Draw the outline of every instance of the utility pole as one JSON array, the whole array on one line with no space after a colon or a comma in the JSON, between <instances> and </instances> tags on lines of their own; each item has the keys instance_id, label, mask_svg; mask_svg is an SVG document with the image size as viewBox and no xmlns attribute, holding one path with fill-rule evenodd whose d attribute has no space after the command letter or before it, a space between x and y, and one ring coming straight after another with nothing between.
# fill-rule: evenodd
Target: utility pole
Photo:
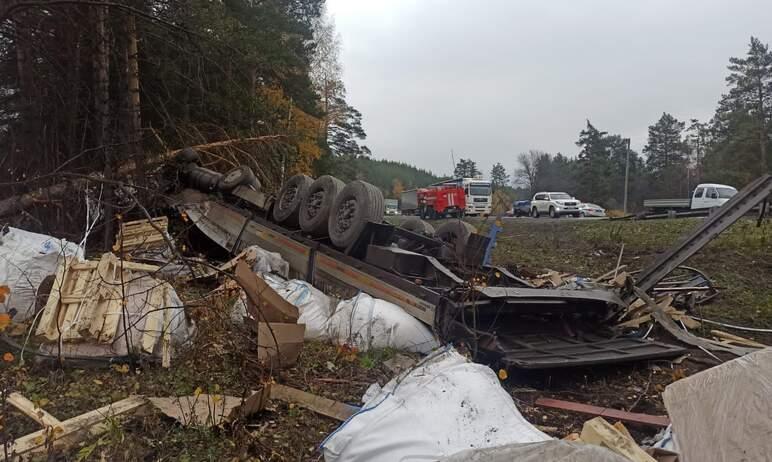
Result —
<instances>
[{"instance_id":1,"label":"utility pole","mask_svg":"<svg viewBox=\"0 0 772 462\"><path fill-rule=\"evenodd\" d=\"M627 138L626 160L625 169L624 195L623 206L623 211L624 215L627 215L628 192L629 174L629 168L630 146L630 138Z\"/></svg>"}]
</instances>

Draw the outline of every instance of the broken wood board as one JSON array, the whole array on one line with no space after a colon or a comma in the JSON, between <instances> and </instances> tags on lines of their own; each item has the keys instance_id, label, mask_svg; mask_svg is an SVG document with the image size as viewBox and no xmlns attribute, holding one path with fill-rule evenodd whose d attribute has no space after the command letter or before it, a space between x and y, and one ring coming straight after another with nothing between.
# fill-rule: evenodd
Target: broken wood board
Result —
<instances>
[{"instance_id":1,"label":"broken wood board","mask_svg":"<svg viewBox=\"0 0 772 462\"><path fill-rule=\"evenodd\" d=\"M670 423L668 416L653 415L638 413L634 413L591 405L548 398L540 398L535 401L534 405L549 408L558 409L586 414L632 423L657 427L667 427Z\"/></svg>"},{"instance_id":2,"label":"broken wood board","mask_svg":"<svg viewBox=\"0 0 772 462\"><path fill-rule=\"evenodd\" d=\"M244 399L235 396L223 395L213 395L201 393L197 395L176 397L158 397L148 398L150 403L166 415L180 422L183 426L216 427L250 415L263 410L269 394L266 387L254 392Z\"/></svg>"},{"instance_id":3,"label":"broken wood board","mask_svg":"<svg viewBox=\"0 0 772 462\"><path fill-rule=\"evenodd\" d=\"M256 331L257 335L258 353L258 361L266 363L270 363L271 367L277 368L281 368L295 364L302 350L304 342L305 324L275 323L256 322L250 319L248 321Z\"/></svg>"},{"instance_id":4,"label":"broken wood board","mask_svg":"<svg viewBox=\"0 0 772 462\"><path fill-rule=\"evenodd\" d=\"M290 387L278 384L271 384L270 397L272 399L283 401L289 403L293 403L317 413L343 422L361 410L359 407L336 401L306 392Z\"/></svg>"},{"instance_id":5,"label":"broken wood board","mask_svg":"<svg viewBox=\"0 0 772 462\"><path fill-rule=\"evenodd\" d=\"M10 453L17 457L29 453L45 449L51 441L55 444L60 441L73 444L90 435L95 435L94 431L101 432L106 431L108 427L104 425L99 426L107 420L133 412L146 405L147 401L144 396L132 396L111 404L61 422L56 426L47 428L21 437L12 442Z\"/></svg>"},{"instance_id":6,"label":"broken wood board","mask_svg":"<svg viewBox=\"0 0 772 462\"><path fill-rule=\"evenodd\" d=\"M7 398L7 402L13 406L18 410L29 417L43 427L55 427L60 426L62 422L19 393L17 392L11 392Z\"/></svg>"},{"instance_id":7,"label":"broken wood board","mask_svg":"<svg viewBox=\"0 0 772 462\"><path fill-rule=\"evenodd\" d=\"M745 346L757 348L766 348L767 345L742 337L726 332L719 330L715 329L710 331L711 334L723 340L728 341L739 344Z\"/></svg>"},{"instance_id":8,"label":"broken wood board","mask_svg":"<svg viewBox=\"0 0 772 462\"><path fill-rule=\"evenodd\" d=\"M737 347L698 337L680 328L664 310L656 304L652 298L647 295L645 291L635 286L634 291L639 298L643 299L652 310L652 314L655 320L672 335L679 340L687 344L703 348L712 351L719 351L728 352L740 356L756 351L756 349Z\"/></svg>"},{"instance_id":9,"label":"broken wood board","mask_svg":"<svg viewBox=\"0 0 772 462\"><path fill-rule=\"evenodd\" d=\"M235 278L244 290L247 296L247 308L251 316L256 320L263 322L296 323L299 316L298 308L284 299L259 276L253 272L249 266L244 261L239 261L236 265Z\"/></svg>"},{"instance_id":10,"label":"broken wood board","mask_svg":"<svg viewBox=\"0 0 772 462\"><path fill-rule=\"evenodd\" d=\"M580 437L583 442L600 446L607 448L616 453L621 455L634 462L658 462L637 445L637 444L629 435L620 431L601 417L596 417L584 423Z\"/></svg>"}]
</instances>

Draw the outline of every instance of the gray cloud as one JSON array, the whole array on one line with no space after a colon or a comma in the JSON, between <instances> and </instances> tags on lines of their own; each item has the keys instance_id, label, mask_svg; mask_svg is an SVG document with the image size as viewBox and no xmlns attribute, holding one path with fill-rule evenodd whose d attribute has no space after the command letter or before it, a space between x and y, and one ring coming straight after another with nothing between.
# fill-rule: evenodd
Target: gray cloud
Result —
<instances>
[{"instance_id":1,"label":"gray cloud","mask_svg":"<svg viewBox=\"0 0 772 462\"><path fill-rule=\"evenodd\" d=\"M772 2L757 0L622 1L614 0L575 1L437 0L328 0L328 8L342 37L344 76L350 103L363 112L368 144L376 157L404 161L440 173L451 172L450 149L459 157L473 157L487 176L496 161L513 170L517 153L533 148L576 156L575 143L587 117L600 129L632 138L633 149L640 150L646 142L647 129L665 110L684 121L692 118L709 119L725 86L727 58L744 54L751 34L771 42Z\"/></svg>"}]
</instances>

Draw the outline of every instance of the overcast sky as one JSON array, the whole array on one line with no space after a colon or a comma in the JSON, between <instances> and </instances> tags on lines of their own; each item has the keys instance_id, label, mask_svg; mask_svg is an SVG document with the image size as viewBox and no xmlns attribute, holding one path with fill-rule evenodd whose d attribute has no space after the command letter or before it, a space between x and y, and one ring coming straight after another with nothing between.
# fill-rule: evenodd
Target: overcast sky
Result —
<instances>
[{"instance_id":1,"label":"overcast sky","mask_svg":"<svg viewBox=\"0 0 772 462\"><path fill-rule=\"evenodd\" d=\"M633 149L640 151L646 142L647 129L665 110L682 120L710 118L724 87L728 57L744 55L752 34L766 43L772 41L772 0L642 0L634 1L604 0L521 1L511 0L326 0L343 44L342 59L349 103L361 111L368 136L366 142L376 157L404 161L441 174L452 171L450 156L474 158L487 177L494 162L502 162L511 174L517 153L533 148L575 156L578 150L574 143L587 118L599 129L631 138Z\"/></svg>"}]
</instances>

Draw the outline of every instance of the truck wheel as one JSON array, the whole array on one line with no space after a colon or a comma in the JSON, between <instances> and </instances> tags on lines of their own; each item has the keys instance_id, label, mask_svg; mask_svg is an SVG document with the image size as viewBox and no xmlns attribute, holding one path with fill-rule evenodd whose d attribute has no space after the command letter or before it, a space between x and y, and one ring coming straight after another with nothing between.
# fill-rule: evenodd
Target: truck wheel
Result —
<instances>
[{"instance_id":1,"label":"truck wheel","mask_svg":"<svg viewBox=\"0 0 772 462\"><path fill-rule=\"evenodd\" d=\"M476 232L475 228L467 222L453 220L445 223L437 230L436 237L447 244L443 249L442 254L445 259L460 258L463 254L467 243L471 234Z\"/></svg>"},{"instance_id":2,"label":"truck wheel","mask_svg":"<svg viewBox=\"0 0 772 462\"><path fill-rule=\"evenodd\" d=\"M282 187L275 202L273 212L274 222L295 228L299 225L299 213L301 201L304 194L308 187L313 183L313 179L305 175L295 175L288 180Z\"/></svg>"},{"instance_id":3,"label":"truck wheel","mask_svg":"<svg viewBox=\"0 0 772 462\"><path fill-rule=\"evenodd\" d=\"M534 206L531 212L531 216L534 218L539 218L539 213L537 208L535 207Z\"/></svg>"},{"instance_id":4,"label":"truck wheel","mask_svg":"<svg viewBox=\"0 0 772 462\"><path fill-rule=\"evenodd\" d=\"M190 147L186 147L174 156L174 160L179 164L186 164L191 163L200 164L200 155L197 151Z\"/></svg>"},{"instance_id":5,"label":"truck wheel","mask_svg":"<svg viewBox=\"0 0 772 462\"><path fill-rule=\"evenodd\" d=\"M435 234L435 230L433 226L427 222L417 217L409 217L403 221L400 225L401 228L417 233L423 234L432 238Z\"/></svg>"},{"instance_id":6,"label":"truck wheel","mask_svg":"<svg viewBox=\"0 0 772 462\"><path fill-rule=\"evenodd\" d=\"M223 192L230 192L237 187L243 185L248 186L252 186L257 190L259 190L261 186L250 167L243 165L229 171L229 172L221 177L218 185L218 189Z\"/></svg>"},{"instance_id":7,"label":"truck wheel","mask_svg":"<svg viewBox=\"0 0 772 462\"><path fill-rule=\"evenodd\" d=\"M350 183L343 188L334 200L328 222L328 234L333 244L339 248L345 248L354 243L364 229L367 223L371 221L379 223L383 221L384 209L384 200L382 192L376 187L364 181L357 180Z\"/></svg>"},{"instance_id":8,"label":"truck wheel","mask_svg":"<svg viewBox=\"0 0 772 462\"><path fill-rule=\"evenodd\" d=\"M329 217L331 208L336 197L345 186L344 182L330 175L323 175L314 181L307 189L301 201L299 216L299 223L302 230L307 233L317 236L323 236L327 235Z\"/></svg>"},{"instance_id":9,"label":"truck wheel","mask_svg":"<svg viewBox=\"0 0 772 462\"><path fill-rule=\"evenodd\" d=\"M219 173L203 167L198 166L194 164L187 164L188 168L183 172L186 176L188 184L201 191L207 192L211 192L216 190L222 175Z\"/></svg>"},{"instance_id":10,"label":"truck wheel","mask_svg":"<svg viewBox=\"0 0 772 462\"><path fill-rule=\"evenodd\" d=\"M557 218L559 217L556 212L555 208L552 205L549 209L549 216L552 218Z\"/></svg>"}]
</instances>

